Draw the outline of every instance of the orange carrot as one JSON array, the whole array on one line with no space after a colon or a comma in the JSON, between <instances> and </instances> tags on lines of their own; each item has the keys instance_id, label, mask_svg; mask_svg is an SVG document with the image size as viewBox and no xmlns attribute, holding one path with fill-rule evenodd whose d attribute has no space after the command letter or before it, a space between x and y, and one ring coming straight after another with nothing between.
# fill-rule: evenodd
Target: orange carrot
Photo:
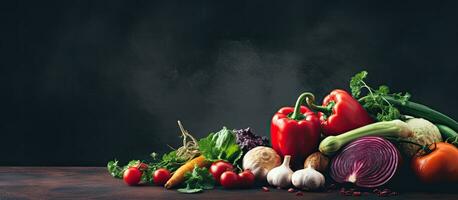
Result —
<instances>
[{"instance_id":1,"label":"orange carrot","mask_svg":"<svg viewBox=\"0 0 458 200\"><path fill-rule=\"evenodd\" d=\"M176 186L184 181L184 176L187 172L191 172L194 168L196 164L199 167L208 167L210 164L210 162L206 161L205 156L201 155L189 161L177 169L169 180L165 183L165 188L169 189L175 186Z\"/></svg>"}]
</instances>

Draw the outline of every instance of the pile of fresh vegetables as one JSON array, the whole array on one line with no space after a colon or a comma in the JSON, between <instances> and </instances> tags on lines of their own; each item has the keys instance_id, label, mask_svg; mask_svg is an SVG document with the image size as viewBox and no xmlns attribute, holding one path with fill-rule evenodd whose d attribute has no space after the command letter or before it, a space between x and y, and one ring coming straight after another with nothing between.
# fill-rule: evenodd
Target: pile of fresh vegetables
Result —
<instances>
[{"instance_id":1,"label":"pile of fresh vegetables","mask_svg":"<svg viewBox=\"0 0 458 200\"><path fill-rule=\"evenodd\" d=\"M353 185L358 188L371 189L380 196L394 195L398 194L387 189L379 190L400 173L401 166L409 165L409 168L423 184L450 183L458 183L458 122L447 116L424 105L410 101L410 93L392 93L387 86L371 87L365 82L368 73L364 71L355 75L350 82L351 94L344 90L336 89L324 98L321 105L317 105L315 96L308 91L299 96L294 107L284 107L274 114L271 121L270 133L271 145L268 138L256 136L250 128L235 130L224 128L201 139L195 139L178 121L184 144L179 148L160 156L153 152L149 160L134 160L121 167L117 160L108 162L108 170L113 177L121 178L129 185L148 184L162 186L168 189L176 188L179 193L195 193L214 188L219 185L227 189L237 189L250 188L256 185L263 186L263 191L270 191L264 185L268 184L274 187L288 189L289 193L297 190L314 191L322 191L336 184ZM342 188L341 193L347 195L361 196L361 192Z\"/></svg>"},{"instance_id":2,"label":"pile of fresh vegetables","mask_svg":"<svg viewBox=\"0 0 458 200\"><path fill-rule=\"evenodd\" d=\"M113 177L119 178L123 178L127 185L151 184L159 186L163 186L168 189L177 188L177 192L188 193L193 193L200 192L207 189L213 189L215 185L221 185L226 188L249 188L255 183L255 175L249 170L241 171L238 174L234 172L242 168L240 165L243 153L257 146L268 145L268 139L255 135L250 128L238 130L231 130L225 127L215 133L210 133L207 137L197 140L187 131L183 127L179 120L178 124L182 133L183 141L182 147L165 154L159 159L156 153L151 153L151 159L147 161L133 160L123 167L119 167L117 159L108 163L108 170Z\"/></svg>"}]
</instances>

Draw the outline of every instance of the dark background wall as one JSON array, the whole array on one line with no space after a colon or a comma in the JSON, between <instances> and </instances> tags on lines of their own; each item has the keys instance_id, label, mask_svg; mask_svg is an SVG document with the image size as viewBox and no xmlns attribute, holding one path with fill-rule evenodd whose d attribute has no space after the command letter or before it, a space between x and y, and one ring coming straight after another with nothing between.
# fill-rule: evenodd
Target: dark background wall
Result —
<instances>
[{"instance_id":1,"label":"dark background wall","mask_svg":"<svg viewBox=\"0 0 458 200\"><path fill-rule=\"evenodd\" d=\"M348 88L349 77L364 68L370 72L370 85L387 84L395 91L410 91L414 100L426 104L458 119L456 86L458 42L457 3L433 0L428 3L373 1L358 3L346 1L276 1L229 1L225 3L218 1L110 1L60 1L52 2L30 1L15 1L2 7L3 28L2 32L1 125L0 165L105 165L108 159L117 158L123 160L146 157L151 151L162 152L169 150L166 144L177 147L180 143L176 120L180 119L193 135L201 137L224 126L232 128L253 127L257 134L269 136L270 117L280 107L293 104L298 94L304 91L313 91L320 99L333 88Z\"/></svg>"}]
</instances>

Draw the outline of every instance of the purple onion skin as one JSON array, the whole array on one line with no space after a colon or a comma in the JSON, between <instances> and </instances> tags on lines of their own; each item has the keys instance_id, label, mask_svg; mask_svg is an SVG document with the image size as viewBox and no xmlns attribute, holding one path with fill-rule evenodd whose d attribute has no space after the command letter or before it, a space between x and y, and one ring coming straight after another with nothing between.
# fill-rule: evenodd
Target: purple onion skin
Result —
<instances>
[{"instance_id":1,"label":"purple onion skin","mask_svg":"<svg viewBox=\"0 0 458 200\"><path fill-rule=\"evenodd\" d=\"M369 136L360 138L346 145L339 154L332 159L330 175L335 181L339 183L350 182L360 187L371 188L378 187L388 182L395 174L400 164L401 158L400 153L394 145L385 138Z\"/></svg>"},{"instance_id":2,"label":"purple onion skin","mask_svg":"<svg viewBox=\"0 0 458 200\"><path fill-rule=\"evenodd\" d=\"M269 141L267 137L263 137L255 135L250 127L244 129L234 130L236 134L236 143L239 145L243 152L246 152L258 146L267 146L269 145Z\"/></svg>"}]
</instances>

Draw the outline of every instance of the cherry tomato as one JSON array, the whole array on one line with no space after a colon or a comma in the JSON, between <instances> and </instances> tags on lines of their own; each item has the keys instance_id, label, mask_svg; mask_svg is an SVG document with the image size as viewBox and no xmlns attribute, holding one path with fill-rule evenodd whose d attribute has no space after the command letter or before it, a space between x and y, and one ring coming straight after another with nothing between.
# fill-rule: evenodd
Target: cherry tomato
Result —
<instances>
[{"instance_id":1,"label":"cherry tomato","mask_svg":"<svg viewBox=\"0 0 458 200\"><path fill-rule=\"evenodd\" d=\"M211 174L212 174L214 178L217 183L220 182L220 178L222 173L226 171L232 171L233 169L233 165L228 162L224 161L216 161L211 165L209 170Z\"/></svg>"},{"instance_id":2,"label":"cherry tomato","mask_svg":"<svg viewBox=\"0 0 458 200\"><path fill-rule=\"evenodd\" d=\"M412 166L413 170L417 176L422 182L427 183L435 183L458 182L458 148L448 143L442 142L438 142L438 143L431 145L430 148L433 151L426 155L417 155L412 158Z\"/></svg>"},{"instance_id":3,"label":"cherry tomato","mask_svg":"<svg viewBox=\"0 0 458 200\"><path fill-rule=\"evenodd\" d=\"M239 177L235 172L231 171L226 171L222 173L220 179L220 184L225 188L230 189L235 188L239 186Z\"/></svg>"},{"instance_id":4,"label":"cherry tomato","mask_svg":"<svg viewBox=\"0 0 458 200\"><path fill-rule=\"evenodd\" d=\"M138 168L135 167L131 167L124 171L123 175L123 179L126 184L130 186L136 185L140 183L141 179L142 173Z\"/></svg>"},{"instance_id":5,"label":"cherry tomato","mask_svg":"<svg viewBox=\"0 0 458 200\"><path fill-rule=\"evenodd\" d=\"M241 187L245 188L249 188L252 187L255 181L255 177L253 173L249 170L246 170L238 174L239 183Z\"/></svg>"},{"instance_id":6,"label":"cherry tomato","mask_svg":"<svg viewBox=\"0 0 458 200\"><path fill-rule=\"evenodd\" d=\"M155 171L153 175L153 181L155 185L163 186L161 185L163 185L170 179L171 175L170 171L166 169L162 168L160 168Z\"/></svg>"}]
</instances>

